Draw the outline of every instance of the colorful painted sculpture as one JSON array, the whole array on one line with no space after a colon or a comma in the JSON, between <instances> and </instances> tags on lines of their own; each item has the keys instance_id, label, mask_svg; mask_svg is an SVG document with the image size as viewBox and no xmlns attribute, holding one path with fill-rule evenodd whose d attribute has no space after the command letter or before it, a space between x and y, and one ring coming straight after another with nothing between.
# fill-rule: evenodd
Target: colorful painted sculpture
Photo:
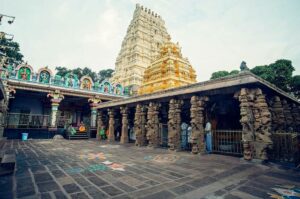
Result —
<instances>
[{"instance_id":1,"label":"colorful painted sculpture","mask_svg":"<svg viewBox=\"0 0 300 199\"><path fill-rule=\"evenodd\" d=\"M91 90L93 85L93 81L91 77L87 76L83 76L80 80L81 83L80 88L82 89Z\"/></svg>"},{"instance_id":2,"label":"colorful painted sculpture","mask_svg":"<svg viewBox=\"0 0 300 199\"><path fill-rule=\"evenodd\" d=\"M18 72L18 79L26 80L30 80L31 72L30 68L26 67L21 67Z\"/></svg>"}]
</instances>

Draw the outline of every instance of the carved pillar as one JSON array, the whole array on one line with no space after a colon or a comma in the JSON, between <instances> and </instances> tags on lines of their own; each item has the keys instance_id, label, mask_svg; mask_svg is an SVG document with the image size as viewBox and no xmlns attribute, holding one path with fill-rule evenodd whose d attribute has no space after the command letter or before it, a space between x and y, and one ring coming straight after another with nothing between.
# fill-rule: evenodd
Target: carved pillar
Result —
<instances>
[{"instance_id":1,"label":"carved pillar","mask_svg":"<svg viewBox=\"0 0 300 199\"><path fill-rule=\"evenodd\" d=\"M55 129L57 126L57 113L59 105L62 99L63 101L64 97L60 92L59 90L56 90L52 92L46 96L51 98L51 114L50 123L50 127Z\"/></svg>"},{"instance_id":2,"label":"carved pillar","mask_svg":"<svg viewBox=\"0 0 300 199\"><path fill-rule=\"evenodd\" d=\"M255 92L255 96L254 107L253 111L255 120L254 125L255 140L253 144L255 151L255 155L254 153L255 158L257 158L263 160L267 160L268 156L267 152L272 148L272 144L273 144L271 137L271 114L264 94L263 94L261 89L256 89Z\"/></svg>"},{"instance_id":3,"label":"carved pillar","mask_svg":"<svg viewBox=\"0 0 300 199\"><path fill-rule=\"evenodd\" d=\"M91 129L96 129L96 125L97 113L97 108L96 108L99 103L101 103L101 100L99 96L95 96L93 97L88 99L89 104L90 102L91 114L90 125Z\"/></svg>"},{"instance_id":4,"label":"carved pillar","mask_svg":"<svg viewBox=\"0 0 300 199\"><path fill-rule=\"evenodd\" d=\"M277 96L275 96L272 100L271 105L272 103L272 109L271 107L272 115L272 127L273 131L284 131L285 129L285 120L283 108L280 98Z\"/></svg>"},{"instance_id":5,"label":"carved pillar","mask_svg":"<svg viewBox=\"0 0 300 199\"><path fill-rule=\"evenodd\" d=\"M136 138L135 146L142 146L146 144L146 130L145 126L146 124L146 120L145 115L146 117L145 107L139 104L137 104L136 109L134 123L134 131Z\"/></svg>"},{"instance_id":6,"label":"carved pillar","mask_svg":"<svg viewBox=\"0 0 300 199\"><path fill-rule=\"evenodd\" d=\"M299 106L295 105L297 104L292 104L292 107L291 112L293 119L294 129L297 133L298 132L300 131L300 111Z\"/></svg>"},{"instance_id":7,"label":"carved pillar","mask_svg":"<svg viewBox=\"0 0 300 199\"><path fill-rule=\"evenodd\" d=\"M150 102L148 107L147 120L148 118L147 125L147 132L146 137L147 135L147 140L149 141L149 145L147 145L151 147L155 147L159 146L159 115L158 117L160 105L159 103L151 102Z\"/></svg>"},{"instance_id":8,"label":"carved pillar","mask_svg":"<svg viewBox=\"0 0 300 199\"><path fill-rule=\"evenodd\" d=\"M204 153L205 151L204 132L204 127L203 129L204 121L204 111L205 103L210 99L207 97L203 97L193 96L191 99L191 107L190 111L191 117L191 125L192 129L191 138L192 149L192 153L196 154L200 152L200 153Z\"/></svg>"},{"instance_id":9,"label":"carved pillar","mask_svg":"<svg viewBox=\"0 0 300 199\"><path fill-rule=\"evenodd\" d=\"M111 108L112 109L108 109L109 121L109 129L108 140L109 142L113 142L115 141L115 137L114 130L115 132L114 126L115 122L114 119L114 115L115 113L113 109Z\"/></svg>"},{"instance_id":10,"label":"carved pillar","mask_svg":"<svg viewBox=\"0 0 300 199\"><path fill-rule=\"evenodd\" d=\"M100 110L98 110L97 119L97 131L96 136L97 140L101 140L101 136L99 134L102 129L104 129L104 124L102 119L103 115L103 112Z\"/></svg>"},{"instance_id":11,"label":"carved pillar","mask_svg":"<svg viewBox=\"0 0 300 199\"><path fill-rule=\"evenodd\" d=\"M244 153L244 159L247 160L251 160L253 157L254 153L253 149L254 133L254 120L253 109L254 93L249 90L245 88L242 88L239 92L235 94L235 96L240 102L240 113L241 117L240 122L242 126L242 137Z\"/></svg>"},{"instance_id":12,"label":"carved pillar","mask_svg":"<svg viewBox=\"0 0 300 199\"><path fill-rule=\"evenodd\" d=\"M292 129L290 128L293 128L294 124L293 123L293 117L291 113L291 108L287 101L286 100L282 100L283 112L285 120L286 131L287 129L288 131Z\"/></svg>"},{"instance_id":13,"label":"carved pillar","mask_svg":"<svg viewBox=\"0 0 300 199\"><path fill-rule=\"evenodd\" d=\"M120 107L122 116L122 127L121 134L120 143L125 144L123 143L127 143L129 142L128 133L128 107L124 106L126 107Z\"/></svg>"},{"instance_id":14,"label":"carved pillar","mask_svg":"<svg viewBox=\"0 0 300 199\"><path fill-rule=\"evenodd\" d=\"M180 100L171 99L169 103L168 122L168 144L170 148L168 149L173 150L180 150L181 148L180 142L181 122L181 108L183 104L183 102L184 101Z\"/></svg>"}]
</instances>

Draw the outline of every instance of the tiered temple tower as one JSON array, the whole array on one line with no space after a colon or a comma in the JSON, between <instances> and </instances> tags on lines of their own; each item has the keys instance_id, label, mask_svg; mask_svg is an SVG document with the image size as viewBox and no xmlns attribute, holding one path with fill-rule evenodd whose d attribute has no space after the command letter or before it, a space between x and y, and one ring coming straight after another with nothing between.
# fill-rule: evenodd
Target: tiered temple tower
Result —
<instances>
[{"instance_id":1,"label":"tiered temple tower","mask_svg":"<svg viewBox=\"0 0 300 199\"><path fill-rule=\"evenodd\" d=\"M111 82L115 83L119 83L125 86L139 86L142 84L142 80L145 70L154 60L158 56L160 47L162 46L162 44L168 41L169 35L165 27L165 22L160 16L149 9L143 7L137 4L134 13L133 18L129 26L125 37L122 43L121 49L116 60L115 67L115 72L112 78L111 77Z\"/></svg>"},{"instance_id":2,"label":"tiered temple tower","mask_svg":"<svg viewBox=\"0 0 300 199\"><path fill-rule=\"evenodd\" d=\"M167 89L183 86L194 83L196 83L196 75L195 71L189 62L187 58L182 57L181 49L178 43L176 44L170 41L170 37L167 42L160 47L160 53L156 60L151 63L147 68L144 73L143 82L139 90L139 94L145 94Z\"/></svg>"}]
</instances>

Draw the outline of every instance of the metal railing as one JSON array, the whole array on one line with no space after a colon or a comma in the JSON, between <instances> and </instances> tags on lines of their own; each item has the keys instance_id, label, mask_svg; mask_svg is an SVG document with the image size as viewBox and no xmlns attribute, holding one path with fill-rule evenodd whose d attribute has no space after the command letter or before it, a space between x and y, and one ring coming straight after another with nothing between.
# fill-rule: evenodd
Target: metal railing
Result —
<instances>
[{"instance_id":1,"label":"metal railing","mask_svg":"<svg viewBox=\"0 0 300 199\"><path fill-rule=\"evenodd\" d=\"M242 155L243 151L242 138L242 130L213 130L212 133L212 148L213 152L218 153L227 154L238 155Z\"/></svg>"},{"instance_id":2,"label":"metal railing","mask_svg":"<svg viewBox=\"0 0 300 199\"><path fill-rule=\"evenodd\" d=\"M276 133L278 132L272 134L272 138L273 144L272 150L270 152L270 159L275 161L284 162L289 162L294 163L299 162L300 158L299 150L298 145L300 144L299 142L299 138L300 134L295 132L285 132L279 133L281 132Z\"/></svg>"},{"instance_id":3,"label":"metal railing","mask_svg":"<svg viewBox=\"0 0 300 199\"><path fill-rule=\"evenodd\" d=\"M6 128L48 128L50 123L50 119L49 115L33 114L14 113L7 113L6 117L6 121L5 124Z\"/></svg>"}]
</instances>

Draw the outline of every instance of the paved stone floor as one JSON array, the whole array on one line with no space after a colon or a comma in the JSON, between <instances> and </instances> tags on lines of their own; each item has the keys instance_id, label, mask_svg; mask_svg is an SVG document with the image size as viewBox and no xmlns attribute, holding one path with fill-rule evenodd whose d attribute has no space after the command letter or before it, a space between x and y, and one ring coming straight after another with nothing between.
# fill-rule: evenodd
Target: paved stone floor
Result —
<instances>
[{"instance_id":1,"label":"paved stone floor","mask_svg":"<svg viewBox=\"0 0 300 199\"><path fill-rule=\"evenodd\" d=\"M256 163L247 163L239 158L220 155L192 155L186 152L170 152L164 149L138 148L131 144L126 145L108 144L94 140L71 141L67 140L31 140L24 142L16 140L8 140L5 145L5 149L15 151L17 155L17 162L15 175L0 177L0 198L121 198L144 198L151 199L164 198L217 198L233 199L244 198L271 198L271 194L280 196L280 191L285 190L291 191L295 188L300 187L300 172L292 169L285 169L273 164L263 165Z\"/></svg>"}]
</instances>

